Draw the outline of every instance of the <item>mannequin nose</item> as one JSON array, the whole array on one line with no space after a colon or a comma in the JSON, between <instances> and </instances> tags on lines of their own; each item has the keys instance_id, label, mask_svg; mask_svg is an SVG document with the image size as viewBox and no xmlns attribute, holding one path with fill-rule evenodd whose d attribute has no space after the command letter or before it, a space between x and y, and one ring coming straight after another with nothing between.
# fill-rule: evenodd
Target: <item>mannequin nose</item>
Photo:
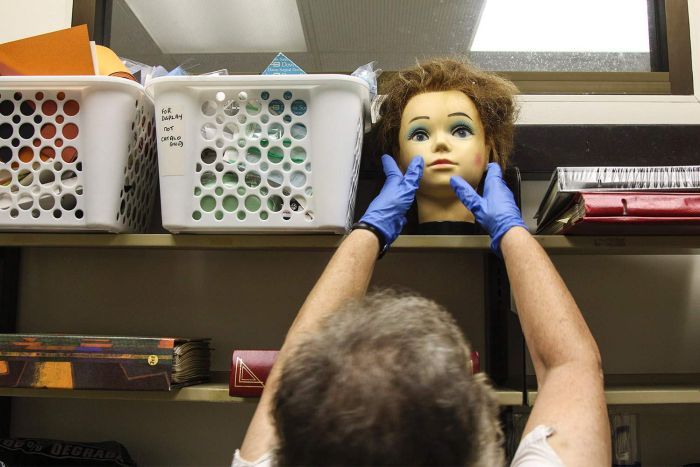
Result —
<instances>
[{"instance_id":1,"label":"mannequin nose","mask_svg":"<svg viewBox=\"0 0 700 467\"><path fill-rule=\"evenodd\" d=\"M451 146L448 139L446 135L441 132L436 134L433 140L433 152L447 152L451 150Z\"/></svg>"}]
</instances>

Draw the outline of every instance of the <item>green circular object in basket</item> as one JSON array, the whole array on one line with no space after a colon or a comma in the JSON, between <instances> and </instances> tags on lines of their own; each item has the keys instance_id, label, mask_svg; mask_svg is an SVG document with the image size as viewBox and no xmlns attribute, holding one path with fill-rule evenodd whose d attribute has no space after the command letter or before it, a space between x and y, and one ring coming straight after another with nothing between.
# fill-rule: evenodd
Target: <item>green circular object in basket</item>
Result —
<instances>
[{"instance_id":1,"label":"green circular object in basket","mask_svg":"<svg viewBox=\"0 0 700 467\"><path fill-rule=\"evenodd\" d=\"M202 198L200 202L200 206L205 212L209 212L213 211L216 206L216 201L214 197L209 195L207 195Z\"/></svg>"},{"instance_id":2,"label":"green circular object in basket","mask_svg":"<svg viewBox=\"0 0 700 467\"><path fill-rule=\"evenodd\" d=\"M284 153L282 149L278 147L271 147L268 151L267 156L269 161L273 163L277 163L281 162L284 156Z\"/></svg>"},{"instance_id":3,"label":"green circular object in basket","mask_svg":"<svg viewBox=\"0 0 700 467\"><path fill-rule=\"evenodd\" d=\"M253 212L257 211L260 207L261 205L261 201L259 197L254 195L249 195L245 200L245 205L246 209L252 212Z\"/></svg>"},{"instance_id":4,"label":"green circular object in basket","mask_svg":"<svg viewBox=\"0 0 700 467\"><path fill-rule=\"evenodd\" d=\"M222 205L225 210L229 212L232 212L236 210L238 206L238 201L236 197L234 196L230 195L225 197L222 201Z\"/></svg>"}]
</instances>

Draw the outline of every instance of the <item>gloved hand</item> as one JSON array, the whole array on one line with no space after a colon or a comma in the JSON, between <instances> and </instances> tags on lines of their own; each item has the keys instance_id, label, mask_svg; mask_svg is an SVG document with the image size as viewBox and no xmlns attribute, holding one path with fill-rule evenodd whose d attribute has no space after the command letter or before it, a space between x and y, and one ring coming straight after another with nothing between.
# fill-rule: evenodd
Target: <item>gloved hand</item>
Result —
<instances>
[{"instance_id":1,"label":"gloved hand","mask_svg":"<svg viewBox=\"0 0 700 467\"><path fill-rule=\"evenodd\" d=\"M464 180L460 177L453 176L450 180L450 184L460 200L474 215L476 219L489 234L491 238L491 249L500 256L500 242L502 237L510 228L518 226L528 229L522 218L520 211L515 202L513 194L503 181L501 169L497 163L489 163L484 186L484 197L479 196L473 188Z\"/></svg>"},{"instance_id":2,"label":"gloved hand","mask_svg":"<svg viewBox=\"0 0 700 467\"><path fill-rule=\"evenodd\" d=\"M390 245L398 237L406 222L406 214L414 200L424 168L424 162L422 156L417 156L412 159L404 176L392 157L385 154L381 158L386 178L385 183L377 197L371 202L360 221L369 224L380 232L385 237L381 247Z\"/></svg>"}]
</instances>

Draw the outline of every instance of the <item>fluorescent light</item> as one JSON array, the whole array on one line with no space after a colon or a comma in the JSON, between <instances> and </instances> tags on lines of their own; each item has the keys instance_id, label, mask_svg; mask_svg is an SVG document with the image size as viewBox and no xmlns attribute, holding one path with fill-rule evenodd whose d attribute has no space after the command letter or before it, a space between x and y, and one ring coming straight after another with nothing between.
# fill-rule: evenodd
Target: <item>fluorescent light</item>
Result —
<instances>
[{"instance_id":1,"label":"fluorescent light","mask_svg":"<svg viewBox=\"0 0 700 467\"><path fill-rule=\"evenodd\" d=\"M647 7L647 0L487 0L472 46L471 51L552 52L649 52L649 41Z\"/></svg>"},{"instance_id":2,"label":"fluorescent light","mask_svg":"<svg viewBox=\"0 0 700 467\"><path fill-rule=\"evenodd\" d=\"M224 53L283 52L306 52L306 43L296 0L125 0L128 5L160 48L163 53Z\"/></svg>"}]
</instances>

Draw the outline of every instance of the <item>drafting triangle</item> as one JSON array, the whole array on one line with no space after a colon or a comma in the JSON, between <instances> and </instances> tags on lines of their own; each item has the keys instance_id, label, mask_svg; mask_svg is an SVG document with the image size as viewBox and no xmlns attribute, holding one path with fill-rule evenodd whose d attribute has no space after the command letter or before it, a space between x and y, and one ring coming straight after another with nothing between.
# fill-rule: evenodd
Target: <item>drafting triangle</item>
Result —
<instances>
[{"instance_id":1,"label":"drafting triangle","mask_svg":"<svg viewBox=\"0 0 700 467\"><path fill-rule=\"evenodd\" d=\"M234 385L238 387L264 387L264 384L243 361L240 357L236 357L236 372Z\"/></svg>"},{"instance_id":2,"label":"drafting triangle","mask_svg":"<svg viewBox=\"0 0 700 467\"><path fill-rule=\"evenodd\" d=\"M287 75L306 74L303 70L290 59L282 53L278 53L277 55L266 69L262 73L262 75Z\"/></svg>"}]
</instances>

